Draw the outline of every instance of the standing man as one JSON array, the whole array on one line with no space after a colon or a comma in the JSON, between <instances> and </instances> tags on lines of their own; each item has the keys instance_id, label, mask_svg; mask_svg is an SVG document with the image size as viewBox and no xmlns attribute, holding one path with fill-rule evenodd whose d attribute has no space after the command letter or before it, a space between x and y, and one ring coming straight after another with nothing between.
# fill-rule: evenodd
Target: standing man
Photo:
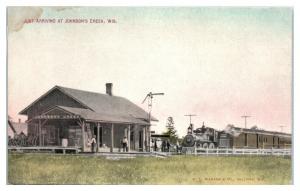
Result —
<instances>
[{"instance_id":1,"label":"standing man","mask_svg":"<svg viewBox=\"0 0 300 191\"><path fill-rule=\"evenodd\" d=\"M165 152L166 144L165 140L163 140L162 143L161 148L162 152Z\"/></svg>"},{"instance_id":2,"label":"standing man","mask_svg":"<svg viewBox=\"0 0 300 191\"><path fill-rule=\"evenodd\" d=\"M128 150L128 141L126 136L125 135L122 142L123 146L123 152L127 152Z\"/></svg>"},{"instance_id":3,"label":"standing man","mask_svg":"<svg viewBox=\"0 0 300 191\"><path fill-rule=\"evenodd\" d=\"M154 144L154 151L157 151L157 141L155 139Z\"/></svg>"},{"instance_id":4,"label":"standing man","mask_svg":"<svg viewBox=\"0 0 300 191\"><path fill-rule=\"evenodd\" d=\"M166 144L167 148L167 152L170 152L170 144L168 140Z\"/></svg>"},{"instance_id":5,"label":"standing man","mask_svg":"<svg viewBox=\"0 0 300 191\"><path fill-rule=\"evenodd\" d=\"M94 153L96 152L96 142L97 144L96 140L96 136L94 134L91 140L91 152Z\"/></svg>"}]
</instances>

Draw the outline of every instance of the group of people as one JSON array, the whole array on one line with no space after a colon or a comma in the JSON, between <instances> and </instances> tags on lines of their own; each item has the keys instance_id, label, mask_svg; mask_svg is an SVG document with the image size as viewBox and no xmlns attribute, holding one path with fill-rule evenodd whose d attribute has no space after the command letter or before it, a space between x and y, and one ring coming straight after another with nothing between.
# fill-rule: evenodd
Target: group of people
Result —
<instances>
[{"instance_id":1,"label":"group of people","mask_svg":"<svg viewBox=\"0 0 300 191\"><path fill-rule=\"evenodd\" d=\"M162 140L160 147L161 152L172 152L175 150L171 150L172 145L171 144L169 141L170 140ZM157 140L154 140L154 145L153 147L154 151L159 151L158 145L157 144ZM179 150L179 143L177 140L176 147L176 151L178 154Z\"/></svg>"},{"instance_id":2,"label":"group of people","mask_svg":"<svg viewBox=\"0 0 300 191\"><path fill-rule=\"evenodd\" d=\"M170 140L163 140L161 144L161 148L160 148L162 152L168 152L172 151L170 149L171 145L169 141ZM126 136L124 136L122 140L121 138L120 145L120 152L122 148L123 153L124 152L128 152L128 140ZM97 144L96 137L94 134L92 138L89 142L91 145L91 152L95 153L97 148ZM154 151L158 151L158 147L157 142L158 141L154 140L154 144L153 147ZM176 149L178 153L178 150L179 144L177 142L176 147Z\"/></svg>"},{"instance_id":3,"label":"group of people","mask_svg":"<svg viewBox=\"0 0 300 191\"><path fill-rule=\"evenodd\" d=\"M93 136L89 141L89 142L91 146L91 152L94 153L96 152L97 146L96 136L94 134ZM124 137L121 141L121 146L123 150L123 152L128 152L128 141L126 136L124 136Z\"/></svg>"},{"instance_id":4,"label":"group of people","mask_svg":"<svg viewBox=\"0 0 300 191\"><path fill-rule=\"evenodd\" d=\"M170 150L170 146L171 146L168 140L166 141L162 141L162 143L161 148L162 152L169 152Z\"/></svg>"},{"instance_id":5,"label":"group of people","mask_svg":"<svg viewBox=\"0 0 300 191\"><path fill-rule=\"evenodd\" d=\"M167 140L163 140L161 146L161 151L164 152L169 152L170 151L170 147L171 145L169 141ZM155 139L154 144L154 151L158 151L157 141Z\"/></svg>"}]
</instances>

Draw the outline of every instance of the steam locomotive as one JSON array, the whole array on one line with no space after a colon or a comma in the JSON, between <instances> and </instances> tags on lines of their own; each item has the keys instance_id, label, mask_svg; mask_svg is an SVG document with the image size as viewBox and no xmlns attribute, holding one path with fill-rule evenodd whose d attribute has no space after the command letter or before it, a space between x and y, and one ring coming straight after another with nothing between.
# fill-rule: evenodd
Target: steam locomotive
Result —
<instances>
[{"instance_id":1,"label":"steam locomotive","mask_svg":"<svg viewBox=\"0 0 300 191\"><path fill-rule=\"evenodd\" d=\"M188 132L186 136L184 138L182 144L183 147L195 147L195 146L199 148L213 148L218 147L218 140L219 132L212 128L208 127L205 126L203 122L203 126L194 130L193 124L190 124L189 128L188 126Z\"/></svg>"},{"instance_id":2,"label":"steam locomotive","mask_svg":"<svg viewBox=\"0 0 300 191\"><path fill-rule=\"evenodd\" d=\"M182 145L183 151L195 148L207 148L212 149L217 147L220 148L251 148L255 149L262 148L291 148L291 134L281 132L269 131L259 129L255 126L249 129L244 128L236 127L232 125L228 125L224 130L218 131L210 127L206 127L203 122L202 127L194 129L193 123L189 125L187 134L182 141Z\"/></svg>"}]
</instances>

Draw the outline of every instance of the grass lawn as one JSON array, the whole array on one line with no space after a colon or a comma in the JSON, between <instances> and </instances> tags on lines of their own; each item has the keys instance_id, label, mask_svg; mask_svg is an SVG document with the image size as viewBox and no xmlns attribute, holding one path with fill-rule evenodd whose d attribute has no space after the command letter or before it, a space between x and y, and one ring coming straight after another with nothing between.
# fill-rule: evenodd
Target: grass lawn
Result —
<instances>
[{"instance_id":1,"label":"grass lawn","mask_svg":"<svg viewBox=\"0 0 300 191\"><path fill-rule=\"evenodd\" d=\"M103 157L66 155L36 154L8 154L8 183L11 184L291 184L292 167L290 158L263 156L232 156L228 157L212 156L207 157L203 156L176 156L164 159L151 157L140 157L132 159L108 160Z\"/></svg>"}]
</instances>

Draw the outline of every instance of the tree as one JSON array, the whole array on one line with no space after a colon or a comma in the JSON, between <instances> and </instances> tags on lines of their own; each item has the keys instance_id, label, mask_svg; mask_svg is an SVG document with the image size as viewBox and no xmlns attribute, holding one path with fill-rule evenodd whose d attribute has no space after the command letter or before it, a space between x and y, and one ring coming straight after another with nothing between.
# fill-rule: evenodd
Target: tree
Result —
<instances>
[{"instance_id":1,"label":"tree","mask_svg":"<svg viewBox=\"0 0 300 191\"><path fill-rule=\"evenodd\" d=\"M169 117L168 116L166 125L167 131L163 133L165 135L169 135L170 137L170 141L172 144L176 144L176 143L178 139L177 131L175 129L173 117Z\"/></svg>"}]
</instances>

